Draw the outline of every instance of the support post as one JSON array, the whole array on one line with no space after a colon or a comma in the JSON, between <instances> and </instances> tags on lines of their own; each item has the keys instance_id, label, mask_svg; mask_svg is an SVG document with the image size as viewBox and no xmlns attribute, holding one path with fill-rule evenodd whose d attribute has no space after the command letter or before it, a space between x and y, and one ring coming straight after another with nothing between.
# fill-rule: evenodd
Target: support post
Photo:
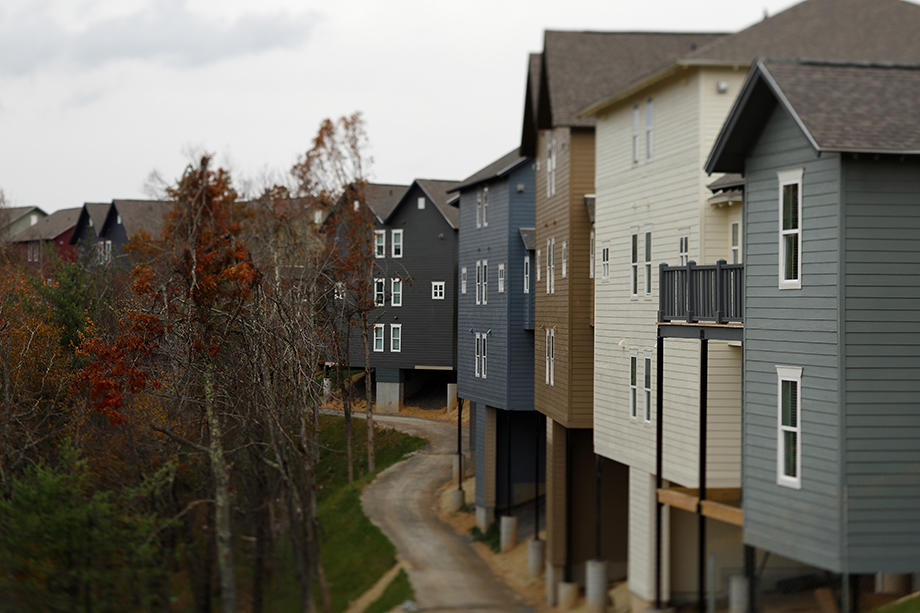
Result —
<instances>
[{"instance_id":1,"label":"support post","mask_svg":"<svg viewBox=\"0 0 920 613\"><path fill-rule=\"evenodd\" d=\"M715 298L716 322L720 324L727 323L725 316L727 309L724 303L725 298L723 274L725 273L723 268L726 264L726 260L720 259L716 262L715 268L714 285L715 283L714 292Z\"/></svg>"},{"instance_id":2,"label":"support post","mask_svg":"<svg viewBox=\"0 0 920 613\"><path fill-rule=\"evenodd\" d=\"M534 418L534 473L533 477L534 493L534 540L539 542L539 468L540 446L540 421L539 414L534 413Z\"/></svg>"},{"instance_id":3,"label":"support post","mask_svg":"<svg viewBox=\"0 0 920 613\"><path fill-rule=\"evenodd\" d=\"M706 498L706 469L708 394L708 339L703 336L700 342L700 391L699 440L699 500L697 508L698 520L698 609L699 613L704 613L706 609L705 597L706 563L706 518L702 513L702 503Z\"/></svg>"},{"instance_id":4,"label":"support post","mask_svg":"<svg viewBox=\"0 0 920 613\"><path fill-rule=\"evenodd\" d=\"M601 494L602 472L603 468L601 456L595 453L595 560L602 560L601 546L602 536L602 503Z\"/></svg>"},{"instance_id":5,"label":"support post","mask_svg":"<svg viewBox=\"0 0 920 613\"><path fill-rule=\"evenodd\" d=\"M463 490L462 484L464 475L463 470L462 436L462 416L463 408L461 399L458 393L457 398L457 403L458 409L457 413L458 417L457 422L457 452L459 465L458 478L458 489L461 493Z\"/></svg>"},{"instance_id":6,"label":"support post","mask_svg":"<svg viewBox=\"0 0 920 613\"><path fill-rule=\"evenodd\" d=\"M657 341L657 360L656 369L657 373L656 392L656 489L655 496L656 500L655 567L655 609L662 609L661 577L662 573L662 504L658 498L658 490L662 488L663 448L663 392L664 370L664 338L659 335Z\"/></svg>"},{"instance_id":7,"label":"support post","mask_svg":"<svg viewBox=\"0 0 920 613\"><path fill-rule=\"evenodd\" d=\"M506 462L505 466L506 472L506 507L505 514L509 516L512 514L513 497L512 494L513 489L511 475L512 452L511 445L511 432L512 426L511 413L507 411L504 412L505 418L506 431L505 442L505 456Z\"/></svg>"},{"instance_id":8,"label":"support post","mask_svg":"<svg viewBox=\"0 0 920 613\"><path fill-rule=\"evenodd\" d=\"M747 613L756 613L756 551L753 546L748 545L744 545L744 571L748 586L747 597Z\"/></svg>"}]
</instances>

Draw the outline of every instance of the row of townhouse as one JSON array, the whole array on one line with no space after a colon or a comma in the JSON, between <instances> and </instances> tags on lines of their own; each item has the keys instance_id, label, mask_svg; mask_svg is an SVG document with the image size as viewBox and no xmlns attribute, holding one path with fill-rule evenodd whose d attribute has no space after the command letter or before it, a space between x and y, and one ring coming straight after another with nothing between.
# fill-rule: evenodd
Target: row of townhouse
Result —
<instances>
[{"instance_id":1,"label":"row of townhouse","mask_svg":"<svg viewBox=\"0 0 920 613\"><path fill-rule=\"evenodd\" d=\"M458 394L472 403L470 437L475 461L477 518L483 525L545 492L547 599L555 604L560 584L575 583L603 595L593 584L626 579L634 611L695 602L703 610L708 590L725 599L734 580L753 596L801 576L837 575L841 602L855 604L868 574L893 584L920 570L920 430L917 309L920 122L917 118L920 6L898 0L808 0L737 33L546 32L542 52L529 57L521 145L454 187L459 214L457 357Z\"/></svg>"}]
</instances>

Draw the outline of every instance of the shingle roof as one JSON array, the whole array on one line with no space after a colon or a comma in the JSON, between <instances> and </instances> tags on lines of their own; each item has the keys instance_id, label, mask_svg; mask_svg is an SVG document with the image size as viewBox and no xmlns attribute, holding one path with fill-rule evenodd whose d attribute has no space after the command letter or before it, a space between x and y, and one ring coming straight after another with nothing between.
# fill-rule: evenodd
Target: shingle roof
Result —
<instances>
[{"instance_id":1,"label":"shingle roof","mask_svg":"<svg viewBox=\"0 0 920 613\"><path fill-rule=\"evenodd\" d=\"M518 147L489 164L471 175L449 190L447 191L457 191L471 187L483 182L503 176L521 164L527 161L526 157L522 156Z\"/></svg>"},{"instance_id":2,"label":"shingle roof","mask_svg":"<svg viewBox=\"0 0 920 613\"><path fill-rule=\"evenodd\" d=\"M140 230L144 230L154 239L160 238L165 216L173 207L176 203L167 201L139 200L121 200L115 199L112 204L121 218L126 235L130 238Z\"/></svg>"},{"instance_id":3,"label":"shingle roof","mask_svg":"<svg viewBox=\"0 0 920 613\"><path fill-rule=\"evenodd\" d=\"M452 227L457 229L459 221L459 209L451 206L447 203L450 199L449 191L458 185L457 181L438 180L428 179L417 179L415 181L432 201Z\"/></svg>"},{"instance_id":4,"label":"shingle roof","mask_svg":"<svg viewBox=\"0 0 920 613\"><path fill-rule=\"evenodd\" d=\"M110 203L85 203L84 205L94 228L98 232L100 231L105 221L112 204Z\"/></svg>"},{"instance_id":5,"label":"shingle roof","mask_svg":"<svg viewBox=\"0 0 920 613\"><path fill-rule=\"evenodd\" d=\"M706 186L712 192L740 187L744 187L745 181L742 175L738 173L726 173L711 183Z\"/></svg>"},{"instance_id":6,"label":"shingle roof","mask_svg":"<svg viewBox=\"0 0 920 613\"><path fill-rule=\"evenodd\" d=\"M0 230L12 224L30 212L35 211L44 214L44 211L37 207L33 206L24 206L20 207L10 207L0 208Z\"/></svg>"},{"instance_id":7,"label":"shingle roof","mask_svg":"<svg viewBox=\"0 0 920 613\"><path fill-rule=\"evenodd\" d=\"M576 117L577 113L595 101L619 91L646 75L672 64L681 56L724 35L707 33L617 32L589 32L545 31L540 105L545 103L542 91L548 92L551 126L594 126L595 119L588 117ZM544 115L542 109L539 114L542 123ZM541 124L540 129L551 127Z\"/></svg>"},{"instance_id":8,"label":"shingle roof","mask_svg":"<svg viewBox=\"0 0 920 613\"><path fill-rule=\"evenodd\" d=\"M367 205L376 216L381 220L385 220L391 213L408 189L408 185L374 183L369 183L364 186L364 197Z\"/></svg>"},{"instance_id":9,"label":"shingle roof","mask_svg":"<svg viewBox=\"0 0 920 613\"><path fill-rule=\"evenodd\" d=\"M57 210L38 221L36 224L22 231L12 238L10 242L24 242L40 240L51 240L73 227L76 223L79 217L81 211L80 207Z\"/></svg>"},{"instance_id":10,"label":"shingle roof","mask_svg":"<svg viewBox=\"0 0 920 613\"><path fill-rule=\"evenodd\" d=\"M899 0L807 0L730 36L720 38L687 55L681 63L719 63L749 66L757 57L767 56L803 59L881 61L916 63L920 58L920 6Z\"/></svg>"},{"instance_id":11,"label":"shingle roof","mask_svg":"<svg viewBox=\"0 0 920 613\"><path fill-rule=\"evenodd\" d=\"M523 228L522 226L519 230L522 241L526 249L531 251L535 250L536 239L535 236L535 228Z\"/></svg>"}]
</instances>

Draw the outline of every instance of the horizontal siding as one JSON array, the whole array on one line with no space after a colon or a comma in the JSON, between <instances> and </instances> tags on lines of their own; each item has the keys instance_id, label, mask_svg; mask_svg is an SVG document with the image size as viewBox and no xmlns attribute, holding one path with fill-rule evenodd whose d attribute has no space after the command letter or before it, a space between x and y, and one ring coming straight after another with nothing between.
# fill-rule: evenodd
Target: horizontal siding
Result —
<instances>
[{"instance_id":1,"label":"horizontal siding","mask_svg":"<svg viewBox=\"0 0 920 613\"><path fill-rule=\"evenodd\" d=\"M776 108L747 160L744 227L745 286L743 480L744 542L790 558L832 570L840 569L841 538L840 445L838 292L839 157L833 154L817 157L784 109ZM777 365L799 366L803 369L801 394L802 428L802 489L793 489L777 485ZM778 290L778 242L779 212L777 171L803 167L802 290Z\"/></svg>"},{"instance_id":2,"label":"horizontal siding","mask_svg":"<svg viewBox=\"0 0 920 613\"><path fill-rule=\"evenodd\" d=\"M845 429L847 506L847 550L851 572L914 572L920 569L920 416L916 399L920 397L920 309L916 308L920 290L920 165L914 160L844 160L846 217L845 234L846 425Z\"/></svg>"}]
</instances>

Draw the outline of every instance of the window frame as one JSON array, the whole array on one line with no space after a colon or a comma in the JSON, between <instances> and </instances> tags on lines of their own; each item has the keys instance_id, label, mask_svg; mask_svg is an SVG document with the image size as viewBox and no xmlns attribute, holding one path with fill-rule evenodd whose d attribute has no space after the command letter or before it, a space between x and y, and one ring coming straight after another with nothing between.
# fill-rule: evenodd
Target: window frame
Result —
<instances>
[{"instance_id":1,"label":"window frame","mask_svg":"<svg viewBox=\"0 0 920 613\"><path fill-rule=\"evenodd\" d=\"M802 238L803 222L802 215L803 193L803 168L777 171L778 185L778 214L779 247L778 258L778 288L782 290L787 289L802 289L802 259L803 251ZM793 230L784 230L783 226L784 200L784 188L790 185L797 185L797 227ZM785 276L787 257L785 246L785 238L791 235L797 235L797 263L796 272L797 278L788 280Z\"/></svg>"},{"instance_id":2,"label":"window frame","mask_svg":"<svg viewBox=\"0 0 920 613\"><path fill-rule=\"evenodd\" d=\"M482 191L483 195L482 204L482 227L488 227L488 186L484 186Z\"/></svg>"},{"instance_id":3,"label":"window frame","mask_svg":"<svg viewBox=\"0 0 920 613\"><path fill-rule=\"evenodd\" d=\"M431 300L444 300L446 295L446 281L431 281Z\"/></svg>"},{"instance_id":4,"label":"window frame","mask_svg":"<svg viewBox=\"0 0 920 613\"><path fill-rule=\"evenodd\" d=\"M549 366L550 364L550 329L545 327L545 384L548 385L550 384Z\"/></svg>"},{"instance_id":5,"label":"window frame","mask_svg":"<svg viewBox=\"0 0 920 613\"><path fill-rule=\"evenodd\" d=\"M561 247L561 278L567 278L567 262L568 258L567 247L567 241L563 239Z\"/></svg>"},{"instance_id":6,"label":"window frame","mask_svg":"<svg viewBox=\"0 0 920 613\"><path fill-rule=\"evenodd\" d=\"M476 264L476 291L475 304L478 305L482 304L481 299L482 292L481 291L482 287L481 283L482 275L482 261L477 259Z\"/></svg>"},{"instance_id":7,"label":"window frame","mask_svg":"<svg viewBox=\"0 0 920 613\"><path fill-rule=\"evenodd\" d=\"M803 428L802 423L802 367L776 365L777 379L777 485L801 490L802 484L802 464L801 457ZM796 421L795 427L783 425L783 382L794 382L796 386L796 405L795 409ZM796 434L795 464L796 476L792 477L785 473L784 461L786 453L785 440L784 435L788 431Z\"/></svg>"},{"instance_id":8,"label":"window frame","mask_svg":"<svg viewBox=\"0 0 920 613\"><path fill-rule=\"evenodd\" d=\"M397 353L401 352L401 343L402 339L401 335L401 331L402 323L390 323L390 352ZM394 340L398 342L398 347L394 349ZM396 333L394 336L394 331Z\"/></svg>"},{"instance_id":9,"label":"window frame","mask_svg":"<svg viewBox=\"0 0 920 613\"><path fill-rule=\"evenodd\" d=\"M386 257L386 229L382 230L375 230L374 233L375 237L374 250L375 259L381 259Z\"/></svg>"},{"instance_id":10,"label":"window frame","mask_svg":"<svg viewBox=\"0 0 920 613\"><path fill-rule=\"evenodd\" d=\"M549 273L548 277L550 293L555 294L555 237L551 237L551 244L549 252Z\"/></svg>"},{"instance_id":11,"label":"window frame","mask_svg":"<svg viewBox=\"0 0 920 613\"><path fill-rule=\"evenodd\" d=\"M650 228L647 228L644 233L644 253L645 257L644 262L644 266L645 296L651 296L653 279L652 272L652 233Z\"/></svg>"},{"instance_id":12,"label":"window frame","mask_svg":"<svg viewBox=\"0 0 920 613\"><path fill-rule=\"evenodd\" d=\"M634 352L630 355L629 370L629 413L631 418L636 419L638 415L637 381L638 377L638 354Z\"/></svg>"},{"instance_id":13,"label":"window frame","mask_svg":"<svg viewBox=\"0 0 920 613\"><path fill-rule=\"evenodd\" d=\"M475 336L474 363L474 376L479 379L480 376L480 368L481 346L481 333L477 332L474 336Z\"/></svg>"},{"instance_id":14,"label":"window frame","mask_svg":"<svg viewBox=\"0 0 920 613\"><path fill-rule=\"evenodd\" d=\"M523 294L530 294L530 258L529 254L524 256L523 271Z\"/></svg>"},{"instance_id":15,"label":"window frame","mask_svg":"<svg viewBox=\"0 0 920 613\"><path fill-rule=\"evenodd\" d=\"M554 372L555 350L555 328L550 329L550 349L549 356L550 354L549 367L549 382L550 386L554 386Z\"/></svg>"},{"instance_id":16,"label":"window frame","mask_svg":"<svg viewBox=\"0 0 920 613\"><path fill-rule=\"evenodd\" d=\"M381 324L374 324L373 348L373 352L385 352L385 324L379 323ZM378 347L378 339L379 341L379 350ZM378 329L379 331L379 338L378 335Z\"/></svg>"},{"instance_id":17,"label":"window frame","mask_svg":"<svg viewBox=\"0 0 920 613\"><path fill-rule=\"evenodd\" d=\"M646 102L646 159L650 161L653 157L653 98L649 98Z\"/></svg>"},{"instance_id":18,"label":"window frame","mask_svg":"<svg viewBox=\"0 0 920 613\"><path fill-rule=\"evenodd\" d=\"M687 266L689 259L689 233L684 233L679 236L679 258L680 266Z\"/></svg>"},{"instance_id":19,"label":"window frame","mask_svg":"<svg viewBox=\"0 0 920 613\"><path fill-rule=\"evenodd\" d=\"M484 259L482 262L482 300L481 305L488 305L488 260Z\"/></svg>"},{"instance_id":20,"label":"window frame","mask_svg":"<svg viewBox=\"0 0 920 613\"><path fill-rule=\"evenodd\" d=\"M404 229L393 229L391 232L391 257L396 258L402 258L404 250ZM397 253L397 244L398 246L399 253ZM396 241L397 236L400 240Z\"/></svg>"},{"instance_id":21,"label":"window frame","mask_svg":"<svg viewBox=\"0 0 920 613\"><path fill-rule=\"evenodd\" d=\"M595 251L596 247L596 238L595 231L591 230L590 234L589 243L589 278L593 279L595 277L596 255Z\"/></svg>"},{"instance_id":22,"label":"window frame","mask_svg":"<svg viewBox=\"0 0 920 613\"><path fill-rule=\"evenodd\" d=\"M399 277L390 279L390 304L394 307L402 307L402 281Z\"/></svg>"},{"instance_id":23,"label":"window frame","mask_svg":"<svg viewBox=\"0 0 920 613\"><path fill-rule=\"evenodd\" d=\"M426 207L426 198L423 196L419 196L417 199L417 206L418 210L424 210Z\"/></svg>"},{"instance_id":24,"label":"window frame","mask_svg":"<svg viewBox=\"0 0 920 613\"><path fill-rule=\"evenodd\" d=\"M380 307L385 306L386 300L385 288L386 288L386 278L374 278L374 307ZM379 294L379 300L377 299Z\"/></svg>"},{"instance_id":25,"label":"window frame","mask_svg":"<svg viewBox=\"0 0 920 613\"><path fill-rule=\"evenodd\" d=\"M505 293L505 270L504 263L499 263L497 271L497 289L498 293Z\"/></svg>"},{"instance_id":26,"label":"window frame","mask_svg":"<svg viewBox=\"0 0 920 613\"><path fill-rule=\"evenodd\" d=\"M488 332L483 332L485 333L481 333L482 345L481 343L480 362L480 377L486 380L487 376L487 362Z\"/></svg>"},{"instance_id":27,"label":"window frame","mask_svg":"<svg viewBox=\"0 0 920 613\"><path fill-rule=\"evenodd\" d=\"M652 378L651 374L652 364L651 356L647 351L644 355L644 373L643 386L645 406L644 421L650 424L652 411L651 400Z\"/></svg>"},{"instance_id":28,"label":"window frame","mask_svg":"<svg viewBox=\"0 0 920 613\"><path fill-rule=\"evenodd\" d=\"M536 249L535 259L536 257L535 266L535 281L540 283L541 279L541 249Z\"/></svg>"},{"instance_id":29,"label":"window frame","mask_svg":"<svg viewBox=\"0 0 920 613\"><path fill-rule=\"evenodd\" d=\"M481 217L482 215L482 195L481 190L476 192L476 227L481 229L482 225Z\"/></svg>"},{"instance_id":30,"label":"window frame","mask_svg":"<svg viewBox=\"0 0 920 613\"><path fill-rule=\"evenodd\" d=\"M639 163L639 105L635 104L633 107L633 119L632 123L633 127L632 132L632 164L635 165Z\"/></svg>"},{"instance_id":31,"label":"window frame","mask_svg":"<svg viewBox=\"0 0 920 613\"><path fill-rule=\"evenodd\" d=\"M467 293L467 289L468 273L467 267L463 266L465 267L461 267L461 294L464 295Z\"/></svg>"},{"instance_id":32,"label":"window frame","mask_svg":"<svg viewBox=\"0 0 920 613\"><path fill-rule=\"evenodd\" d=\"M633 227L631 230L631 238L630 255L631 259L630 268L630 275L631 290L630 294L633 299L638 298L638 267L639 231L637 227Z\"/></svg>"},{"instance_id":33,"label":"window frame","mask_svg":"<svg viewBox=\"0 0 920 613\"><path fill-rule=\"evenodd\" d=\"M601 250L601 278L606 281L609 277L609 246L604 245Z\"/></svg>"},{"instance_id":34,"label":"window frame","mask_svg":"<svg viewBox=\"0 0 920 613\"><path fill-rule=\"evenodd\" d=\"M731 264L738 264L742 262L741 255L741 244L742 240L741 233L741 221L734 221L729 224L729 251L730 255L729 259Z\"/></svg>"}]
</instances>

